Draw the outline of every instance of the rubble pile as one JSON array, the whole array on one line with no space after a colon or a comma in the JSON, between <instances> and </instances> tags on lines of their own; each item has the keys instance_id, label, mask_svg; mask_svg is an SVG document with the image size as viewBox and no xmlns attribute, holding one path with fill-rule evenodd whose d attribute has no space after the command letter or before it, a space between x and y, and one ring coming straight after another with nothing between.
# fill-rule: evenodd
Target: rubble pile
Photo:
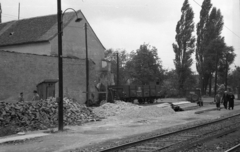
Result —
<instances>
[{"instance_id":1,"label":"rubble pile","mask_svg":"<svg viewBox=\"0 0 240 152\"><path fill-rule=\"evenodd\" d=\"M135 119L142 118L159 117L172 114L175 114L175 112L172 108L170 104L164 104L164 106L141 106L134 104L126 102L121 101L117 101L114 103L106 103L99 107L94 108L93 111L95 114L102 117L117 116L123 119Z\"/></svg>"},{"instance_id":2,"label":"rubble pile","mask_svg":"<svg viewBox=\"0 0 240 152\"><path fill-rule=\"evenodd\" d=\"M168 106L159 107L157 106L147 106L135 111L129 111L129 112L122 115L121 117L124 118L132 119L145 118L155 118L164 116L169 115L175 114L175 112L170 105Z\"/></svg>"},{"instance_id":3,"label":"rubble pile","mask_svg":"<svg viewBox=\"0 0 240 152\"><path fill-rule=\"evenodd\" d=\"M58 104L55 98L50 98L50 99L33 102L24 102L12 103L0 102L0 127L16 126L16 129L21 130L24 128L24 130L35 130L51 128L58 126ZM93 113L91 109L87 108L85 105L81 105L77 103L70 99L64 98L63 102L64 110L64 125L79 125L87 122L100 120L101 118L97 116Z\"/></svg>"},{"instance_id":4,"label":"rubble pile","mask_svg":"<svg viewBox=\"0 0 240 152\"><path fill-rule=\"evenodd\" d=\"M115 103L105 103L99 107L94 108L93 111L95 114L101 117L105 117L114 116L124 113L129 110L135 110L140 108L142 107L128 102L119 101L115 101Z\"/></svg>"}]
</instances>

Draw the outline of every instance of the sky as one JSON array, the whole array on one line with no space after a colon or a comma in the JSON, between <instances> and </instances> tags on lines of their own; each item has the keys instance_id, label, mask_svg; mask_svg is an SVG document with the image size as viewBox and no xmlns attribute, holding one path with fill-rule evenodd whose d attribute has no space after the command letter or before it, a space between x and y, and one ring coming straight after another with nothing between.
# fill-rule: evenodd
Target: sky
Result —
<instances>
[{"instance_id":1,"label":"sky","mask_svg":"<svg viewBox=\"0 0 240 152\"><path fill-rule=\"evenodd\" d=\"M106 49L124 49L128 52L138 49L144 43L154 46L158 49L158 55L162 62L163 68L168 69L174 69L174 65L173 61L175 56L172 48L172 44L175 43L175 37L176 33L175 30L177 22L180 20L181 14L181 8L184 0L114 0L62 0L61 2L63 11L70 7L78 11L80 8L91 26ZM57 14L57 0L1 0L2 14L2 22L5 22L18 19L18 7L20 2L20 19L41 16L52 14ZM240 60L238 60L240 53L240 9L239 0L211 0L213 6L221 10L224 20L224 27L221 35L225 37L225 41L228 46L233 46L237 55L234 64L230 67L240 66ZM194 13L194 21L196 25L199 21L199 14L203 0L189 0L190 5L193 9ZM193 54L194 62L191 70L196 71L195 61L195 57Z\"/></svg>"}]
</instances>

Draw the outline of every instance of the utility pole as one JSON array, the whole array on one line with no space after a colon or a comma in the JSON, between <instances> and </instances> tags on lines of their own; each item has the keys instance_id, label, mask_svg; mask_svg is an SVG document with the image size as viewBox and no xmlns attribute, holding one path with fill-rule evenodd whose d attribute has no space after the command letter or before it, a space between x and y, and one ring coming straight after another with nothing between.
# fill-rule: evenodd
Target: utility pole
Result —
<instances>
[{"instance_id":1,"label":"utility pole","mask_svg":"<svg viewBox=\"0 0 240 152\"><path fill-rule=\"evenodd\" d=\"M87 23L85 23L85 40L86 54L86 102L88 102L89 98L89 69L88 54L88 49L87 34Z\"/></svg>"},{"instance_id":2,"label":"utility pole","mask_svg":"<svg viewBox=\"0 0 240 152\"><path fill-rule=\"evenodd\" d=\"M59 90L58 107L58 122L59 120L58 129L59 131L63 131L63 99L63 74L62 57L62 15L61 4L61 0L57 0L57 8L58 24L58 66L59 82Z\"/></svg>"},{"instance_id":3,"label":"utility pole","mask_svg":"<svg viewBox=\"0 0 240 152\"><path fill-rule=\"evenodd\" d=\"M117 87L119 84L119 55L117 51Z\"/></svg>"},{"instance_id":4,"label":"utility pole","mask_svg":"<svg viewBox=\"0 0 240 152\"><path fill-rule=\"evenodd\" d=\"M20 4L19 2L18 11L18 21L20 18Z\"/></svg>"},{"instance_id":5,"label":"utility pole","mask_svg":"<svg viewBox=\"0 0 240 152\"><path fill-rule=\"evenodd\" d=\"M216 61L215 74L215 85L214 94L216 97L217 91L217 82L218 68L218 52L216 49Z\"/></svg>"},{"instance_id":6,"label":"utility pole","mask_svg":"<svg viewBox=\"0 0 240 152\"><path fill-rule=\"evenodd\" d=\"M228 52L226 55L226 69L225 82L225 89L227 92L228 79L227 81L228 77Z\"/></svg>"}]
</instances>

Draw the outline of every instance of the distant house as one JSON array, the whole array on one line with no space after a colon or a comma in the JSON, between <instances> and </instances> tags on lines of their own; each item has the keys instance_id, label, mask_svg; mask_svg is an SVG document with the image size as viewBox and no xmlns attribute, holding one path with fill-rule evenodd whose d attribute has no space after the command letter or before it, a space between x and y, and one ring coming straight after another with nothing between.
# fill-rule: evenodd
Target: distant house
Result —
<instances>
[{"instance_id":1,"label":"distant house","mask_svg":"<svg viewBox=\"0 0 240 152\"><path fill-rule=\"evenodd\" d=\"M27 100L31 100L32 91L35 90L37 85L47 79L58 79L58 61L57 57L58 51L57 15L47 15L49 16L44 16L3 23L0 24L0 100L11 99L16 97L22 91L27 99ZM102 70L102 61L104 57L104 47L89 24L81 11L77 11L78 17L82 18L82 22L75 22L77 17L75 13L65 13L63 17L63 33L62 37L63 45L63 54L64 96L68 96L76 99L81 102L85 102L85 95L83 92L85 91L86 77L85 60L86 56L85 51L85 33L84 24L87 23L88 43L88 52L90 68L90 90L94 93L94 86L98 83ZM56 91L58 89L58 85L56 85ZM55 95L58 96L58 90Z\"/></svg>"}]
</instances>

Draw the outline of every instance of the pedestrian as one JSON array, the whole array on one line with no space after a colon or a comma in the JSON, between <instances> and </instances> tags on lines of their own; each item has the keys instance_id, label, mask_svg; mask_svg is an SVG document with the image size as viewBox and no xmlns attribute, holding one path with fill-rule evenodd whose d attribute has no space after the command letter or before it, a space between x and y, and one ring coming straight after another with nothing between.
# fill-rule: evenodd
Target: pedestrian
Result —
<instances>
[{"instance_id":1,"label":"pedestrian","mask_svg":"<svg viewBox=\"0 0 240 152\"><path fill-rule=\"evenodd\" d=\"M40 98L38 92L35 90L33 91L34 95L32 101L36 101L40 100Z\"/></svg>"},{"instance_id":2,"label":"pedestrian","mask_svg":"<svg viewBox=\"0 0 240 152\"><path fill-rule=\"evenodd\" d=\"M223 104L225 109L229 108L228 107L229 96L227 91L224 91L224 93L222 99Z\"/></svg>"},{"instance_id":3,"label":"pedestrian","mask_svg":"<svg viewBox=\"0 0 240 152\"><path fill-rule=\"evenodd\" d=\"M235 97L233 93L231 91L229 94L229 109L228 107L229 111L232 107L232 111L234 108L234 101Z\"/></svg>"},{"instance_id":4,"label":"pedestrian","mask_svg":"<svg viewBox=\"0 0 240 152\"><path fill-rule=\"evenodd\" d=\"M220 107L221 97L219 92L218 92L215 97L215 99L214 99L216 104L217 110L218 110L222 109Z\"/></svg>"},{"instance_id":5,"label":"pedestrian","mask_svg":"<svg viewBox=\"0 0 240 152\"><path fill-rule=\"evenodd\" d=\"M18 102L24 102L23 93L24 92L21 92L18 99Z\"/></svg>"}]
</instances>

